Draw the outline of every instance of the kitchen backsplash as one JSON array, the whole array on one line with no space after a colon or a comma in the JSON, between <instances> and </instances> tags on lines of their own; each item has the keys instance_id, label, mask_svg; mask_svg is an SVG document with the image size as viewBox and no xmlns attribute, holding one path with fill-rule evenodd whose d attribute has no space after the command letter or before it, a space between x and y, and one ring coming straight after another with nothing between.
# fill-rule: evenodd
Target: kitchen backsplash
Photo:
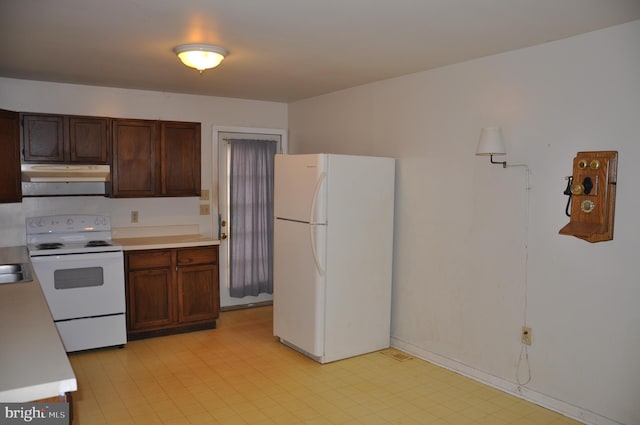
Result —
<instances>
[{"instance_id":1,"label":"kitchen backsplash","mask_svg":"<svg viewBox=\"0 0 640 425\"><path fill-rule=\"evenodd\" d=\"M25 221L26 217L66 214L103 214L111 216L112 227L120 228L148 226L198 226L200 234L207 236L217 236L217 205L211 205L211 215L199 215L199 206L202 201L197 198L153 198L115 199L98 196L90 197L58 197L24 198L22 203L12 204L0 204L0 246L8 246L23 245L25 241ZM138 211L138 223L131 223L131 211Z\"/></svg>"}]
</instances>

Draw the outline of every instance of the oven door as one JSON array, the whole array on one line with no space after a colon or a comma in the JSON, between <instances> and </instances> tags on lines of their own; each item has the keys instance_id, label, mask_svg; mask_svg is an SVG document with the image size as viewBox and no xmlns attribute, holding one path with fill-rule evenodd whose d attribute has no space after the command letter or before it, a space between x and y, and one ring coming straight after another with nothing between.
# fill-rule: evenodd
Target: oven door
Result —
<instances>
[{"instance_id":1,"label":"oven door","mask_svg":"<svg viewBox=\"0 0 640 425\"><path fill-rule=\"evenodd\" d=\"M125 289L123 255L121 251L113 252L88 253L40 256L31 257L31 261L48 303L52 315L55 321L79 318L117 314L125 312Z\"/></svg>"}]
</instances>

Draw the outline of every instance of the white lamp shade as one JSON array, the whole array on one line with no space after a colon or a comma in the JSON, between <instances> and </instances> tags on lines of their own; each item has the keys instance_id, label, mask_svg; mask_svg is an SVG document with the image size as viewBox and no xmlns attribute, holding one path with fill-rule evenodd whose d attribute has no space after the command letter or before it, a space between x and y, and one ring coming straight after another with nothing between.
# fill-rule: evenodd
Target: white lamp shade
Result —
<instances>
[{"instance_id":1,"label":"white lamp shade","mask_svg":"<svg viewBox=\"0 0 640 425\"><path fill-rule=\"evenodd\" d=\"M218 46L205 44L187 44L175 47L174 51L186 66L202 71L218 66L228 53L226 49Z\"/></svg>"},{"instance_id":2,"label":"white lamp shade","mask_svg":"<svg viewBox=\"0 0 640 425\"><path fill-rule=\"evenodd\" d=\"M481 133L477 147L476 155L506 155L506 150L502 135L501 127L486 127L481 130Z\"/></svg>"}]
</instances>

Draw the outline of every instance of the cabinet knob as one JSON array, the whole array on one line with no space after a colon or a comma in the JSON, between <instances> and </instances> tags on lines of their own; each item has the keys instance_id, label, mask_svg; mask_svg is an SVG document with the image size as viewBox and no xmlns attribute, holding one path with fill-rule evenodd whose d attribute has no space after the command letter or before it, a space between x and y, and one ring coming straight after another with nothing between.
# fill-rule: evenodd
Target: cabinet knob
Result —
<instances>
[{"instance_id":1,"label":"cabinet knob","mask_svg":"<svg viewBox=\"0 0 640 425\"><path fill-rule=\"evenodd\" d=\"M228 234L225 232L226 233L221 233L220 238L223 240L228 238Z\"/></svg>"}]
</instances>

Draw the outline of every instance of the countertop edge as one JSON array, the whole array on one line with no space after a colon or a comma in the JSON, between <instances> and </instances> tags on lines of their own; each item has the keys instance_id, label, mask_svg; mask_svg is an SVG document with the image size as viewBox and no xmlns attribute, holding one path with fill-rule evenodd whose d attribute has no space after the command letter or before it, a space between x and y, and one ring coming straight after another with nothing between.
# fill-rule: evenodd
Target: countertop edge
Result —
<instances>
[{"instance_id":1,"label":"countertop edge","mask_svg":"<svg viewBox=\"0 0 640 425\"><path fill-rule=\"evenodd\" d=\"M77 391L77 379L70 379L72 378L58 381L34 385L0 392L0 400L3 402L27 402L40 400L65 394L65 393Z\"/></svg>"},{"instance_id":2,"label":"countertop edge","mask_svg":"<svg viewBox=\"0 0 640 425\"><path fill-rule=\"evenodd\" d=\"M125 238L118 238L113 241L121 245L124 251L177 248L207 246L215 246L220 245L220 241L212 238L204 237L200 235L185 235L181 236L161 236L147 237Z\"/></svg>"},{"instance_id":3,"label":"countertop edge","mask_svg":"<svg viewBox=\"0 0 640 425\"><path fill-rule=\"evenodd\" d=\"M11 284L0 286L0 301L5 303L0 309L0 318L3 313L12 314L11 326L0 326L0 337L5 340L13 341L13 344L0 345L0 357L4 363L0 369L8 373L7 364L12 364L11 369L24 374L17 376L13 372L4 377L0 391L0 402L28 402L57 396L73 391L77 391L77 380L69 359L58 334L45 297L33 268L25 246L15 246L13 247L0 247L0 262L12 262L28 263L31 269L33 280L29 282ZM24 343L20 342L28 333L32 337ZM38 343L47 345L46 349L38 348ZM18 349L22 348L30 352L26 355ZM20 327L20 320L26 322ZM21 305L25 311L22 315Z\"/></svg>"}]
</instances>

